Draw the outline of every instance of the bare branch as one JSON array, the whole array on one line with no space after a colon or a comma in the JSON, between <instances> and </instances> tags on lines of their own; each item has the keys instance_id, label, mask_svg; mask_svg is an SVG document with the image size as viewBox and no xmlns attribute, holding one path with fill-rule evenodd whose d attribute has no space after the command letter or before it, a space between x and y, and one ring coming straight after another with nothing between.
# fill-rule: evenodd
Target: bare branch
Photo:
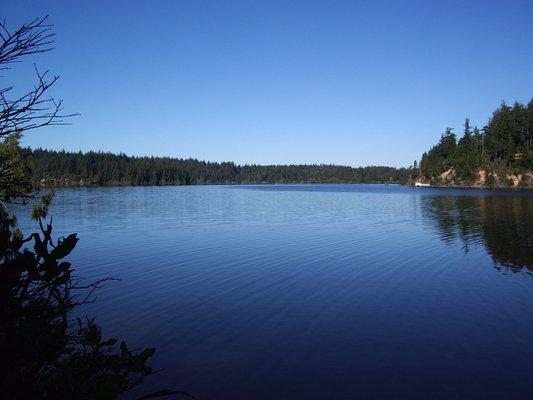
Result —
<instances>
[{"instance_id":1,"label":"bare branch","mask_svg":"<svg viewBox=\"0 0 533 400\"><path fill-rule=\"evenodd\" d=\"M13 98L7 96L13 91L13 85L0 89L0 138L49 125L67 125L65 119L79 114L64 114L61 100L57 101L52 97L46 96L50 88L55 84L59 77L55 75L49 77L49 70L42 73L35 67L37 81L34 87L21 96ZM46 23L48 16L37 18L12 32L8 30L5 22L0 22L0 70L9 69L9 65L20 61L22 57L33 54L44 53L54 49L50 46L53 41L52 25Z\"/></svg>"},{"instance_id":2,"label":"bare branch","mask_svg":"<svg viewBox=\"0 0 533 400\"><path fill-rule=\"evenodd\" d=\"M19 62L21 57L28 55L48 52L54 48L50 46L53 42L54 33L51 33L52 25L46 24L47 16L41 18L37 18L30 22L21 26L17 30L10 32L7 28L5 21L0 21L0 37L3 43L0 44L0 65L11 64L9 63Z\"/></svg>"}]
</instances>

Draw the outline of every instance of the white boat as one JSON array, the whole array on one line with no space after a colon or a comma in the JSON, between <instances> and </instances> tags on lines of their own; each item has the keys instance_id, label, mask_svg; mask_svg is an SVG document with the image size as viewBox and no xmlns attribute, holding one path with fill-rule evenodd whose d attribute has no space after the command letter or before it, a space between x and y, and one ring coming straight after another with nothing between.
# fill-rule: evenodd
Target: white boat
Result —
<instances>
[{"instance_id":1,"label":"white boat","mask_svg":"<svg viewBox=\"0 0 533 400\"><path fill-rule=\"evenodd\" d=\"M430 183L425 183L418 181L416 182L415 183L415 187L429 187L430 185Z\"/></svg>"}]
</instances>

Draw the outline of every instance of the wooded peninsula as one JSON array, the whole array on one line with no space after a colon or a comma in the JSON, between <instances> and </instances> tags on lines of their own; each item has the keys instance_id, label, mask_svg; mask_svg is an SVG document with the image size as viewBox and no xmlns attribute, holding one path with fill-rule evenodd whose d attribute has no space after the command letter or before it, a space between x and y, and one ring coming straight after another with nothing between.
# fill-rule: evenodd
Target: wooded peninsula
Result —
<instances>
[{"instance_id":1,"label":"wooded peninsula","mask_svg":"<svg viewBox=\"0 0 533 400\"><path fill-rule=\"evenodd\" d=\"M427 182L433 185L452 186L497 187L533 187L533 99L526 105L517 102L511 107L504 103L495 111L486 126L480 129L476 126L472 127L468 118L464 122L463 136L458 140L452 128L447 128L441 137L439 143L423 154L419 166L415 160L413 169L419 173L418 180Z\"/></svg>"}]
</instances>

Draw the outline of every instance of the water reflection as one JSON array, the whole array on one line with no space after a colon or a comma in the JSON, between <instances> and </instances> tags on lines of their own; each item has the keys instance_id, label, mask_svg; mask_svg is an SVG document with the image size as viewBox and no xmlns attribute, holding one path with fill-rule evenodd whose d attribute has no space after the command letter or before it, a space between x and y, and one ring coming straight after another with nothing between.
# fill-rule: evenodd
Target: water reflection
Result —
<instances>
[{"instance_id":1,"label":"water reflection","mask_svg":"<svg viewBox=\"0 0 533 400\"><path fill-rule=\"evenodd\" d=\"M426 219L434 224L442 241L449 244L460 241L466 254L475 245L482 244L493 259L496 268L503 271L526 272L533 276L533 198L529 197L489 196L472 197L444 196L429 196L424 198L422 205L422 211Z\"/></svg>"}]
</instances>

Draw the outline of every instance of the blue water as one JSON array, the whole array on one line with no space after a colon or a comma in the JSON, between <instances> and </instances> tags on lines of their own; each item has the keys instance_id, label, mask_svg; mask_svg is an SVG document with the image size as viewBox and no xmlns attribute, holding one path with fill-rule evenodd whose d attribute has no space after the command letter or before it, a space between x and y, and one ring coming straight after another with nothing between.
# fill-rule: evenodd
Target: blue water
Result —
<instances>
[{"instance_id":1,"label":"blue water","mask_svg":"<svg viewBox=\"0 0 533 400\"><path fill-rule=\"evenodd\" d=\"M70 258L78 274L89 280L105 277L121 278L98 291L96 303L85 308L86 313L96 315L107 336L123 338L134 348L157 347L152 365L159 371L140 392L164 388L185 389L200 399L425 399L486 398L524 399L533 397L533 192L415 188L374 185L262 185L246 186L147 187L63 189L58 192L52 208L55 235L77 232L81 240ZM36 227L19 209L19 223L27 234Z\"/></svg>"}]
</instances>

